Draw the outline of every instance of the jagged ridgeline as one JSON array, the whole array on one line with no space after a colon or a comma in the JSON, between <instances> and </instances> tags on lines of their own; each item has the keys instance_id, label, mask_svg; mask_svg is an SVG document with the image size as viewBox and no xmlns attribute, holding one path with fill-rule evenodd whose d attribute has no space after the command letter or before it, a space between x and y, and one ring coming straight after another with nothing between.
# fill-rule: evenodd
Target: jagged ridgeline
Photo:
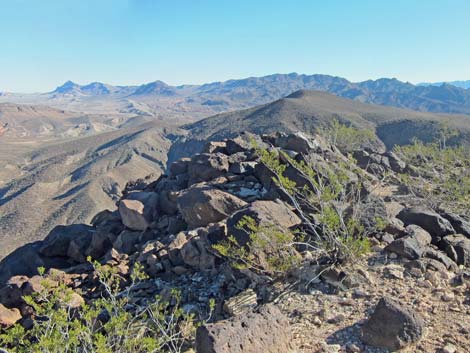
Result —
<instances>
[{"instance_id":1,"label":"jagged ridgeline","mask_svg":"<svg viewBox=\"0 0 470 353\"><path fill-rule=\"evenodd\" d=\"M0 263L0 326L0 345L14 352L188 352L195 350L199 353L326 351L345 349L351 352L397 350L420 341L428 322L435 326L465 322L465 304L462 300L468 279L465 269L470 263L470 221L468 214L469 159L464 148L419 143L387 153L373 133L336 123L324 127L323 135L308 136L301 133L243 134L236 137L206 143L201 153L171 162L166 174L153 181L138 181L127 185L115 211L104 210L95 216L90 225L80 224L56 227L44 240L21 247ZM434 319L415 306L417 299L426 297L434 283L439 284L455 312L441 306L434 308ZM444 160L451 162L458 181L447 188L450 177L437 185L434 180ZM432 333L416 350L424 352L439 344L439 337ZM465 335L453 335L452 340L464 347L468 339ZM417 161L416 151L427 150L425 162ZM409 297L398 301L388 297L407 292ZM366 323L363 316L378 302ZM456 186L464 193L457 201ZM325 332L339 331L328 339Z\"/></svg>"}]
</instances>

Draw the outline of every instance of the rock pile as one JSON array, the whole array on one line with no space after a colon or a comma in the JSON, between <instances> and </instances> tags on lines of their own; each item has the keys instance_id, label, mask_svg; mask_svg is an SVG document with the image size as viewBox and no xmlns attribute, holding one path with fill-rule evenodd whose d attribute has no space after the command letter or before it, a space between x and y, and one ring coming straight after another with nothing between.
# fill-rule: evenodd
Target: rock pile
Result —
<instances>
[{"instance_id":1,"label":"rock pile","mask_svg":"<svg viewBox=\"0 0 470 353\"><path fill-rule=\"evenodd\" d=\"M188 310L203 310L209 299L214 298L219 304L216 318L225 320L204 326L198 329L196 347L198 352L287 352L293 349L288 320L275 306L261 306L260 310L251 311L255 306L271 301L275 292L268 279L247 270L235 270L213 249L213 245L232 235L242 245L248 242L248 234L236 226L247 215L259 224L272 225L281 230L301 229L304 222L283 191L273 180L273 171L261 161L253 146L284 152L296 161L307 160L332 167L338 162L351 163L345 156L318 136L311 138L301 134L258 136L246 133L235 138L217 142L208 142L202 153L172 163L167 174L150 183L137 183L127 190L114 211L104 211L95 216L91 225L58 226L42 241L20 248L1 262L0 270L0 326L7 327L19 321L27 328L33 315L22 299L25 294L39 290L37 267L44 267L52 283L63 283L84 293L73 299L74 306L97 296L96 276L87 258L115 267L123 277L129 276L129 268L138 261L151 279L136 292L137 302L176 287L182 289L183 303ZM446 212L398 205L402 209L392 215L388 210L393 200L374 195L374 185L378 183L377 176L386 172L402 172L409 167L391 152L360 151L354 155L366 178L352 168L348 177L351 184L364 183L363 200L370 200L369 208L362 213L361 221L365 227L378 215L386 218L386 228L370 235L377 242L386 242L384 254L397 256L406 261L409 269L415 271L429 267L456 271L459 265L470 265L470 219ZM383 299L363 329L364 343L395 349L414 343L421 337L424 323L413 314ZM336 287L353 286L354 281L341 270L324 271L321 266L312 267L326 283L341 283ZM285 175L302 188L310 182L296 166L288 163ZM232 300L242 293L247 300ZM240 307L233 307L222 303L240 303ZM382 328L385 320L392 325ZM308 251L303 260L308 263Z\"/></svg>"}]
</instances>

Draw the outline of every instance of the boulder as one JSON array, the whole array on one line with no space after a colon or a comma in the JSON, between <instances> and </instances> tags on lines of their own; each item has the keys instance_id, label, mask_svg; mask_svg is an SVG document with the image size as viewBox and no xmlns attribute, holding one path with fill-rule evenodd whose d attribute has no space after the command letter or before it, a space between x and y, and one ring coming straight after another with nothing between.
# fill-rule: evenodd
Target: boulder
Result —
<instances>
[{"instance_id":1,"label":"boulder","mask_svg":"<svg viewBox=\"0 0 470 353\"><path fill-rule=\"evenodd\" d=\"M217 153L219 152L225 154L227 153L226 148L226 142L224 141L210 141L206 143L206 144L203 148L202 153Z\"/></svg>"},{"instance_id":2,"label":"boulder","mask_svg":"<svg viewBox=\"0 0 470 353\"><path fill-rule=\"evenodd\" d=\"M240 135L234 138L226 140L226 150L229 155L231 155L253 149L256 145L263 148L267 147L267 146L258 135L253 134L248 132L245 132Z\"/></svg>"},{"instance_id":3,"label":"boulder","mask_svg":"<svg viewBox=\"0 0 470 353\"><path fill-rule=\"evenodd\" d=\"M208 243L202 238L198 236L195 236L182 246L180 253L183 261L187 265L201 271L213 268L215 267L215 257L209 253L208 248Z\"/></svg>"},{"instance_id":4,"label":"boulder","mask_svg":"<svg viewBox=\"0 0 470 353\"><path fill-rule=\"evenodd\" d=\"M23 302L22 297L23 293L21 287L30 279L26 276L14 276L8 280L4 287L0 288L0 303L4 305L9 308L15 307L19 307Z\"/></svg>"},{"instance_id":5,"label":"boulder","mask_svg":"<svg viewBox=\"0 0 470 353\"><path fill-rule=\"evenodd\" d=\"M4 306L0 303L0 327L5 328L9 327L13 325L19 321L22 317L20 312L18 308L9 309Z\"/></svg>"},{"instance_id":6,"label":"boulder","mask_svg":"<svg viewBox=\"0 0 470 353\"><path fill-rule=\"evenodd\" d=\"M142 233L132 231L124 230L124 231L120 233L113 245L114 249L121 253L127 254L131 254L136 250L135 245L139 242L140 234Z\"/></svg>"},{"instance_id":7,"label":"boulder","mask_svg":"<svg viewBox=\"0 0 470 353\"><path fill-rule=\"evenodd\" d=\"M83 224L73 224L68 226L56 226L47 236L44 240L41 246L39 251L42 255L50 257L58 256L62 256L64 257L68 256L68 251L71 241L78 238L89 239L90 241L94 228L90 226Z\"/></svg>"},{"instance_id":8,"label":"boulder","mask_svg":"<svg viewBox=\"0 0 470 353\"><path fill-rule=\"evenodd\" d=\"M120 200L118 209L122 219L123 224L127 227L133 230L143 230L147 229L150 223L155 219L158 200L158 194L151 192L130 192L125 199Z\"/></svg>"},{"instance_id":9,"label":"boulder","mask_svg":"<svg viewBox=\"0 0 470 353\"><path fill-rule=\"evenodd\" d=\"M188 167L189 181L189 185L200 182L204 182L209 181L213 179L222 175L228 171L229 167L228 157L221 153L216 153L212 154L197 154L193 156L190 163Z\"/></svg>"},{"instance_id":10,"label":"boulder","mask_svg":"<svg viewBox=\"0 0 470 353\"><path fill-rule=\"evenodd\" d=\"M43 267L47 269L51 268L55 268L59 269L69 267L70 265L67 258L63 257L49 257L40 254L39 249L41 248L42 242L35 242L22 246L3 259L0 263L0 285L4 284L12 277L18 275L24 275L29 277L38 274L38 268Z\"/></svg>"},{"instance_id":11,"label":"boulder","mask_svg":"<svg viewBox=\"0 0 470 353\"><path fill-rule=\"evenodd\" d=\"M389 164L389 166L391 170L397 173L402 173L405 171L406 167L406 163L398 157L395 153L391 151L387 151L384 155L388 158Z\"/></svg>"},{"instance_id":12,"label":"boulder","mask_svg":"<svg viewBox=\"0 0 470 353\"><path fill-rule=\"evenodd\" d=\"M192 228L200 227L223 220L237 210L246 205L244 201L235 196L209 186L197 186L186 190L178 197L177 202L178 208L189 227Z\"/></svg>"},{"instance_id":13,"label":"boulder","mask_svg":"<svg viewBox=\"0 0 470 353\"><path fill-rule=\"evenodd\" d=\"M238 229L237 225L244 216L249 217L254 219L259 225L268 226L274 226L282 230L288 230L301 224L301 220L286 204L279 200L271 201L258 200L250 204L249 207L242 209L232 215L227 221L227 233L234 236L240 245L243 245L247 243L249 239L249 234L244 230Z\"/></svg>"},{"instance_id":14,"label":"boulder","mask_svg":"<svg viewBox=\"0 0 470 353\"><path fill-rule=\"evenodd\" d=\"M459 265L470 266L470 239L460 234L451 235L444 237L441 243L439 244L441 249L445 251L449 257Z\"/></svg>"},{"instance_id":15,"label":"boulder","mask_svg":"<svg viewBox=\"0 0 470 353\"><path fill-rule=\"evenodd\" d=\"M197 329L196 338L196 353L287 353L296 351L292 341L292 335L287 318L280 312L278 308L272 305L265 305L257 312L252 312L223 321L212 324L205 324Z\"/></svg>"},{"instance_id":16,"label":"boulder","mask_svg":"<svg viewBox=\"0 0 470 353\"><path fill-rule=\"evenodd\" d=\"M430 248L428 248L423 255L423 257L424 257L438 261L444 265L447 270L453 271L457 271L458 267L455 261L442 252L441 251Z\"/></svg>"},{"instance_id":17,"label":"boulder","mask_svg":"<svg viewBox=\"0 0 470 353\"><path fill-rule=\"evenodd\" d=\"M182 158L178 160L171 163L169 169L170 175L173 176L179 175L187 173L189 164L190 164L191 160L190 158Z\"/></svg>"},{"instance_id":18,"label":"boulder","mask_svg":"<svg viewBox=\"0 0 470 353\"><path fill-rule=\"evenodd\" d=\"M422 337L424 329L424 322L415 312L402 306L396 302L389 298L381 298L374 311L362 328L362 340L369 345L386 348L392 351L396 351L416 342Z\"/></svg>"},{"instance_id":19,"label":"boulder","mask_svg":"<svg viewBox=\"0 0 470 353\"><path fill-rule=\"evenodd\" d=\"M405 208L398 213L397 218L403 221L406 227L407 225L414 224L419 226L425 230L430 233L433 239L433 243L437 243L441 238L447 235L456 233L450 222L435 212L431 210L419 207L414 207L412 208Z\"/></svg>"},{"instance_id":20,"label":"boulder","mask_svg":"<svg viewBox=\"0 0 470 353\"><path fill-rule=\"evenodd\" d=\"M465 235L468 238L470 238L470 219L453 213L447 212L446 212L441 215L445 218L450 222L456 232L456 233Z\"/></svg>"},{"instance_id":21,"label":"boulder","mask_svg":"<svg viewBox=\"0 0 470 353\"><path fill-rule=\"evenodd\" d=\"M275 145L284 149L294 151L298 153L308 154L308 153L319 148L319 144L313 139L309 138L301 132L295 132L297 133L286 135L281 133L275 140Z\"/></svg>"},{"instance_id":22,"label":"boulder","mask_svg":"<svg viewBox=\"0 0 470 353\"><path fill-rule=\"evenodd\" d=\"M395 240L387 246L386 246L385 250L388 251L393 252L401 256L411 260L419 259L427 249L431 243L432 239L431 235L426 231L420 227L415 225L409 225L405 230L407 234L403 237Z\"/></svg>"}]
</instances>

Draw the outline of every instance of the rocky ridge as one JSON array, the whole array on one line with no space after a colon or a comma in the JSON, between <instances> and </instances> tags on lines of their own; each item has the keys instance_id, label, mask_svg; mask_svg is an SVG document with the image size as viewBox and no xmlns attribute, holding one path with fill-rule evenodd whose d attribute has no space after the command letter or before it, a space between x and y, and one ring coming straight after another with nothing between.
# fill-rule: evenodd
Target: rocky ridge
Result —
<instances>
[{"instance_id":1,"label":"rocky ridge","mask_svg":"<svg viewBox=\"0 0 470 353\"><path fill-rule=\"evenodd\" d=\"M468 303L470 251L470 220L468 216L416 206L420 201L403 191L400 185L384 184L381 178L385 173L400 173L410 168L393 153L370 149L354 153L356 164L349 164L347 186L360 186L361 207L354 214L365 228L379 216L384 219L384 226L368 232L371 254L358 256L352 263L318 253L301 245L293 251L300 261L283 276L278 276L272 269L268 253L256 253L260 270L234 267L214 246L232 236L241 244L248 244L250 236L237 225L247 216L258 224L273 227L281 232L304 231L307 221L298 207L274 179L276 175L256 149L262 148L277 154L279 160L286 164L285 175L298 186L309 188L309 180L295 162L310 161L319 171L353 161L319 136L309 137L300 133L290 134L253 135L246 133L237 137L217 142L208 142L201 153L173 162L166 173L151 183L143 180L128 183L115 211L106 210L96 215L90 225L58 226L42 241L26 245L12 253L0 263L0 326L8 327L17 322L30 328L36 318L23 296L41 289L41 278L37 268L43 267L51 281L64 284L75 290L74 307L99 297L102 290L89 257L115 269L122 278L128 279L133 266L138 262L150 278L139 284L132 295L132 306L142 306L155 295L164 295L174 288L181 289L183 309L197 313L204 312L211 298L217 303L212 320L198 329L194 346L197 352L383 352L400 349L422 352L439 351L450 345L463 352L470 341L470 328L465 325L465 316L470 313ZM449 324L456 333L448 332L442 341L442 332L431 332L430 327L441 328L449 310Z\"/></svg>"}]
</instances>

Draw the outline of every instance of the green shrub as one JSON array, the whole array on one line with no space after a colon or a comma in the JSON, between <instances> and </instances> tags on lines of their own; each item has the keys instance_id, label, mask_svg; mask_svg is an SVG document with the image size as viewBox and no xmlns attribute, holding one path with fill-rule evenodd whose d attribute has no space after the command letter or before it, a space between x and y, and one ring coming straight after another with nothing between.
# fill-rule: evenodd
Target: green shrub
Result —
<instances>
[{"instance_id":1,"label":"green shrub","mask_svg":"<svg viewBox=\"0 0 470 353\"><path fill-rule=\"evenodd\" d=\"M131 284L123 289L121 281L112 268L95 263L95 269L105 290L102 297L92 300L90 304L84 304L79 308L71 308L69 304L74 295L73 291L64 285L51 286L49 281L45 279L42 284L44 289L38 293L24 297L25 302L34 309L35 320L32 329L26 330L18 324L0 334L0 345L15 353L66 353L71 352L108 353L181 352L186 343L192 340L196 326L193 315L185 313L181 307L181 294L174 289L171 293L171 298L164 300L158 296L146 305L140 306L133 305L132 290L137 284L146 278L139 265L135 266L131 276Z\"/></svg>"},{"instance_id":2,"label":"green shrub","mask_svg":"<svg viewBox=\"0 0 470 353\"><path fill-rule=\"evenodd\" d=\"M396 146L394 150L407 163L412 166L409 172L400 175L401 182L409 187L412 192L422 197L424 201L432 208L443 206L457 212L466 212L470 206L470 151L468 147L463 146L443 147L444 143L440 142L430 143L426 144L418 140L414 140L412 144L404 146Z\"/></svg>"},{"instance_id":3,"label":"green shrub","mask_svg":"<svg viewBox=\"0 0 470 353\"><path fill-rule=\"evenodd\" d=\"M346 219L344 212L338 205L345 204L355 205L360 203L359 195L360 183L352 186L348 175L351 170L356 171L352 160L337 163L333 166L309 164L305 161L297 161L282 152L282 158L288 163L282 163L277 151L268 151L260 148L255 145L255 149L260 159L275 175L273 180L279 188L285 192L307 229L303 241L307 247L333 254L345 260L353 260L369 250L367 235L362 227L351 219ZM310 186L298 187L295 182L284 176L288 164L297 169L309 182Z\"/></svg>"},{"instance_id":4,"label":"green shrub","mask_svg":"<svg viewBox=\"0 0 470 353\"><path fill-rule=\"evenodd\" d=\"M324 126L319 129L319 133L326 138L328 142L338 147L342 152L348 152L356 150L376 141L375 133L372 130L355 128L354 126L350 126L343 124L337 119L333 119L330 124Z\"/></svg>"},{"instance_id":5,"label":"green shrub","mask_svg":"<svg viewBox=\"0 0 470 353\"><path fill-rule=\"evenodd\" d=\"M275 274L284 274L300 261L297 253L294 249L294 235L290 232L281 230L273 225L260 225L251 217L245 216L237 223L236 228L247 233L249 238L247 244L240 244L234 236L230 235L226 240L214 245L213 248L221 255L230 260L233 267L237 269L250 269L260 273Z\"/></svg>"}]
</instances>

